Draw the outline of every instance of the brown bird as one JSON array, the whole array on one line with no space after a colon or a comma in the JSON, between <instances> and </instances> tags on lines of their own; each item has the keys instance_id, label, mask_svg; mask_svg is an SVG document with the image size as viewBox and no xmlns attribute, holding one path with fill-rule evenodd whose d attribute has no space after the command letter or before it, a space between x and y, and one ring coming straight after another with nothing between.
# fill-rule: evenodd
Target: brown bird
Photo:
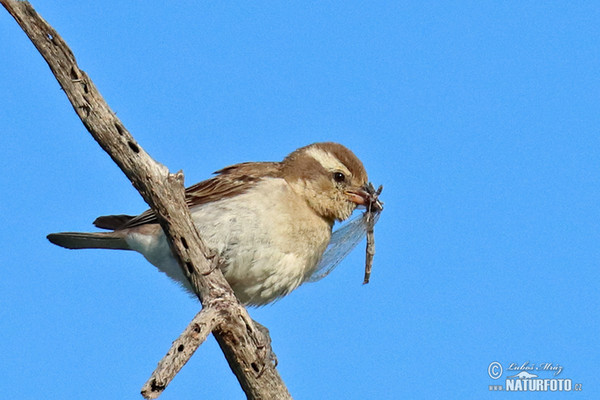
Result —
<instances>
[{"instance_id":1,"label":"brown bird","mask_svg":"<svg viewBox=\"0 0 600 400\"><path fill-rule=\"evenodd\" d=\"M327 142L312 144L295 150L281 162L248 162L230 166L216 172L216 176L187 188L186 197L194 222L207 246L221 257L223 274L241 302L247 305L264 305L289 293L311 277L331 238L333 222L346 220L358 206L367 204L370 198L367 175L362 163L348 148L336 143ZM166 238L151 209L137 216L117 215L99 217L94 222L95 226L112 232L67 232L49 234L48 239L54 244L71 249L94 248L133 250L142 254L149 262L190 291L191 287L171 252Z\"/></svg>"}]
</instances>

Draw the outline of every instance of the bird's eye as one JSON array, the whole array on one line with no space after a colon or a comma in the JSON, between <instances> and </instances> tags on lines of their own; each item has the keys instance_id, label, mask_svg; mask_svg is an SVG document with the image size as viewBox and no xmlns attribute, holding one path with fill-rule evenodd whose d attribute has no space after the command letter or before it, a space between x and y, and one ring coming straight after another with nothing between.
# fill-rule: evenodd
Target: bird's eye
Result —
<instances>
[{"instance_id":1,"label":"bird's eye","mask_svg":"<svg viewBox=\"0 0 600 400\"><path fill-rule=\"evenodd\" d=\"M344 182L346 177L345 176L343 173L339 172L335 172L333 175L334 180L339 183Z\"/></svg>"}]
</instances>

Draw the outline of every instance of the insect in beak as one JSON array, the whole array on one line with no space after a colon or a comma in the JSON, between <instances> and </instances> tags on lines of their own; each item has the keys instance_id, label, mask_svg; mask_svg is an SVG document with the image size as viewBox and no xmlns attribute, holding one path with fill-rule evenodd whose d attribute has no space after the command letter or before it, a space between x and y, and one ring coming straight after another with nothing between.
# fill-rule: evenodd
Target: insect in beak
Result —
<instances>
[{"instance_id":1,"label":"insect in beak","mask_svg":"<svg viewBox=\"0 0 600 400\"><path fill-rule=\"evenodd\" d=\"M383 207L383 203L378 199L379 194L381 193L382 187L381 187L376 190L370 182L362 187L349 189L344 193L348 196L349 200L353 202L359 206L364 206L370 209L369 211L377 212L382 211Z\"/></svg>"},{"instance_id":2,"label":"insect in beak","mask_svg":"<svg viewBox=\"0 0 600 400\"><path fill-rule=\"evenodd\" d=\"M345 193L351 201L360 206L366 208L365 212L341 226L340 228L333 232L330 242L319 263L309 279L311 283L319 280L328 275L339 263L360 241L366 234L367 244L366 248L365 271L363 284L369 283L375 251L374 232L374 226L378 219L383 208L383 202L378 199L383 187L375 188L372 183L368 183L360 188L352 188L345 191Z\"/></svg>"}]
</instances>

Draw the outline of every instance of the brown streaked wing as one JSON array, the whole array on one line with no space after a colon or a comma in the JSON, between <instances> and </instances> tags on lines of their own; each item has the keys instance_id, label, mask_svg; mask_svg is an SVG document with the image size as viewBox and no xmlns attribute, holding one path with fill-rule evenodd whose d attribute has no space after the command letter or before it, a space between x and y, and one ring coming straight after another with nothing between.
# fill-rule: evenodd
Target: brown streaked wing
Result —
<instances>
[{"instance_id":1,"label":"brown streaked wing","mask_svg":"<svg viewBox=\"0 0 600 400\"><path fill-rule=\"evenodd\" d=\"M281 164L277 162L247 162L226 167L215 172L216 176L186 188L186 202L189 208L243 193L245 191L254 185L264 177L280 177ZM150 209L139 215L132 218L117 229L124 229L152 223L158 222L153 211Z\"/></svg>"},{"instance_id":2,"label":"brown streaked wing","mask_svg":"<svg viewBox=\"0 0 600 400\"><path fill-rule=\"evenodd\" d=\"M186 189L186 200L189 207L200 205L239 194L251 187L264 177L280 177L280 163L274 162L247 162L227 167L215 172L218 175L213 178L203 181Z\"/></svg>"}]
</instances>

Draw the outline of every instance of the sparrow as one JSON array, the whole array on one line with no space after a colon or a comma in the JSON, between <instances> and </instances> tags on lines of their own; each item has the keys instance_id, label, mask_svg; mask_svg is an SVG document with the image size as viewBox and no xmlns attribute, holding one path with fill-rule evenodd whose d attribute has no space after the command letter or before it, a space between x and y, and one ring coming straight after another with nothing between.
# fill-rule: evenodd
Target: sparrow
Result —
<instances>
[{"instance_id":1,"label":"sparrow","mask_svg":"<svg viewBox=\"0 0 600 400\"><path fill-rule=\"evenodd\" d=\"M185 189L186 201L195 225L208 248L221 259L221 271L239 300L245 305L261 306L274 301L288 294L310 278L330 241L334 222L346 220L358 206L365 206L369 200L368 178L363 164L349 149L338 143L322 142L299 148L288 155L280 162L248 162L232 165L215 172L215 176ZM152 264L193 294L192 288L171 251L167 239L152 210L148 210L139 215L112 215L98 217L93 224L98 228L112 230L108 232L65 232L48 234L47 238L54 244L70 249L90 248L132 250L140 253Z\"/></svg>"}]
</instances>

